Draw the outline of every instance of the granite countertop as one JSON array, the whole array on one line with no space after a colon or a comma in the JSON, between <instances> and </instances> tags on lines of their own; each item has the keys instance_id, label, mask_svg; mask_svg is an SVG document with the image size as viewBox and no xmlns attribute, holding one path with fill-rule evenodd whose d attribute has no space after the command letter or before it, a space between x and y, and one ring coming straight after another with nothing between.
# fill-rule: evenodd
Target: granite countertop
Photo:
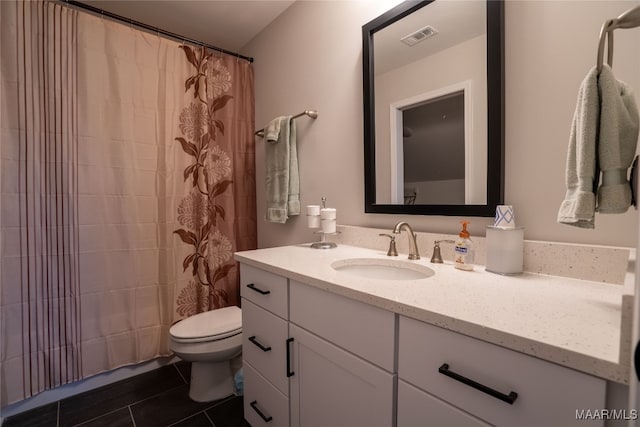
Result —
<instances>
[{"instance_id":1,"label":"granite countertop","mask_svg":"<svg viewBox=\"0 0 640 427\"><path fill-rule=\"evenodd\" d=\"M236 260L325 290L419 320L609 380L626 384L629 380L629 363L621 363L621 337L629 329L623 325L623 296L628 286L617 285L541 274L527 273L516 276L503 276L484 271L484 266L476 266L472 272L456 270L451 263L431 264L428 259L407 262L422 264L434 270L436 274L429 278L416 280L387 280L365 279L334 270L330 265L335 261L352 258L371 258L390 259L384 251L342 245L330 250L313 250L306 244L239 252L234 255ZM406 253L393 259L406 260Z\"/></svg>"}]
</instances>

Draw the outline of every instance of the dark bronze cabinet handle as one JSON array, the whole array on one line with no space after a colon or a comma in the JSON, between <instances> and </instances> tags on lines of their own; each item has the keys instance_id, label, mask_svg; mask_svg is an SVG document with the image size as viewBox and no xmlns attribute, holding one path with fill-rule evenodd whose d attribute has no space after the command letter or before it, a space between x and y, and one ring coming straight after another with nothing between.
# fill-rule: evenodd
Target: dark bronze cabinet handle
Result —
<instances>
[{"instance_id":1,"label":"dark bronze cabinet handle","mask_svg":"<svg viewBox=\"0 0 640 427\"><path fill-rule=\"evenodd\" d=\"M449 369L449 365L445 362L439 369L439 373L440 373L462 383L492 396L500 400L512 405L516 400L519 395L515 392L511 392L507 395L470 379L454 372Z\"/></svg>"},{"instance_id":2,"label":"dark bronze cabinet handle","mask_svg":"<svg viewBox=\"0 0 640 427\"><path fill-rule=\"evenodd\" d=\"M289 377L293 376L296 372L291 371L290 366L292 365L291 364L290 343L294 341L294 338L288 338L286 341L286 376Z\"/></svg>"},{"instance_id":3,"label":"dark bronze cabinet handle","mask_svg":"<svg viewBox=\"0 0 640 427\"><path fill-rule=\"evenodd\" d=\"M264 352L272 351L270 346L268 347L263 346L262 344L258 342L255 336L252 336L248 338L248 340L258 347Z\"/></svg>"},{"instance_id":4,"label":"dark bronze cabinet handle","mask_svg":"<svg viewBox=\"0 0 640 427\"><path fill-rule=\"evenodd\" d=\"M257 406L257 401L253 400L255 401L250 402L250 405L254 410L265 422L269 422L272 421L273 418L270 416L266 416Z\"/></svg>"},{"instance_id":5,"label":"dark bronze cabinet handle","mask_svg":"<svg viewBox=\"0 0 640 427\"><path fill-rule=\"evenodd\" d=\"M247 287L248 288L263 295L271 294L269 290L266 291L260 289L255 286L255 284L251 283L246 285Z\"/></svg>"}]
</instances>

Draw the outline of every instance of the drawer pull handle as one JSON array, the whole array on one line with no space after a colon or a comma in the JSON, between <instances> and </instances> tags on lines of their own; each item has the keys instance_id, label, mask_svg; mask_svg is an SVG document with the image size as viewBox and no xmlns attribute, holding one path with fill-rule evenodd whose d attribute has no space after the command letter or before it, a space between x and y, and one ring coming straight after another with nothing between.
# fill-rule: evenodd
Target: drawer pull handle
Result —
<instances>
[{"instance_id":1,"label":"drawer pull handle","mask_svg":"<svg viewBox=\"0 0 640 427\"><path fill-rule=\"evenodd\" d=\"M270 416L265 416L265 415L257 406L257 400L256 402L255 400L251 402L250 405L254 410L265 422L269 422L272 421L273 418Z\"/></svg>"},{"instance_id":2,"label":"drawer pull handle","mask_svg":"<svg viewBox=\"0 0 640 427\"><path fill-rule=\"evenodd\" d=\"M286 341L286 376L289 377L293 376L295 373L290 369L291 363L290 343L294 341L294 338L288 338Z\"/></svg>"},{"instance_id":3,"label":"drawer pull handle","mask_svg":"<svg viewBox=\"0 0 640 427\"><path fill-rule=\"evenodd\" d=\"M439 373L440 373L451 378L492 396L507 403L512 405L516 400L519 395L515 392L511 392L507 395L456 373L450 370L449 369L449 365L446 363L439 368Z\"/></svg>"},{"instance_id":4,"label":"drawer pull handle","mask_svg":"<svg viewBox=\"0 0 640 427\"><path fill-rule=\"evenodd\" d=\"M255 345L260 348L263 352L266 352L271 351L271 347L270 346L268 347L263 346L260 342L258 342L255 336L252 336L247 339L250 341Z\"/></svg>"},{"instance_id":5,"label":"drawer pull handle","mask_svg":"<svg viewBox=\"0 0 640 427\"><path fill-rule=\"evenodd\" d=\"M245 285L249 288L263 295L271 294L269 290L262 290L258 288L252 283Z\"/></svg>"}]
</instances>

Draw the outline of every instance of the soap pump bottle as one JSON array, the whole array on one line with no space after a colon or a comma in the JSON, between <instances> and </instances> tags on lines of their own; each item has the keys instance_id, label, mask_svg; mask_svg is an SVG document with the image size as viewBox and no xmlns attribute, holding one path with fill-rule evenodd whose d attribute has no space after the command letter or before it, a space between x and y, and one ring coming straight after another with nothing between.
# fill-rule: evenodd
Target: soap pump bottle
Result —
<instances>
[{"instance_id":1,"label":"soap pump bottle","mask_svg":"<svg viewBox=\"0 0 640 427\"><path fill-rule=\"evenodd\" d=\"M459 234L459 236L455 243L455 251L454 264L455 268L467 271L473 270L474 254L473 242L471 241L469 232L467 230L468 221L461 221L462 229Z\"/></svg>"}]
</instances>

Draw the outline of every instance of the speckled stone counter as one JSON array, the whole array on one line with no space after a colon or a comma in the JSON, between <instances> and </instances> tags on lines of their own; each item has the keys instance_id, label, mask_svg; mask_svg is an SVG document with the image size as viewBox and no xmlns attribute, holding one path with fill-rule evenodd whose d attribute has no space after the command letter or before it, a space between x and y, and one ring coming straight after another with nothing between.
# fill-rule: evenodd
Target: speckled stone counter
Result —
<instances>
[{"instance_id":1,"label":"speckled stone counter","mask_svg":"<svg viewBox=\"0 0 640 427\"><path fill-rule=\"evenodd\" d=\"M517 276L501 276L486 272L481 265L471 272L456 270L451 263L431 264L428 257L412 262L421 264L435 270L435 275L427 279L395 281L389 280L364 279L334 270L330 265L335 261L353 258L375 258L388 259L386 251L345 245L329 250L315 250L305 244L235 253L236 260L331 292L533 356L619 383L627 384L629 375L629 357L620 353L628 351L630 313L623 313L623 306L628 307L633 296L631 279L620 285L541 274L527 273ZM405 260L407 256L402 254L397 258Z\"/></svg>"}]
</instances>

